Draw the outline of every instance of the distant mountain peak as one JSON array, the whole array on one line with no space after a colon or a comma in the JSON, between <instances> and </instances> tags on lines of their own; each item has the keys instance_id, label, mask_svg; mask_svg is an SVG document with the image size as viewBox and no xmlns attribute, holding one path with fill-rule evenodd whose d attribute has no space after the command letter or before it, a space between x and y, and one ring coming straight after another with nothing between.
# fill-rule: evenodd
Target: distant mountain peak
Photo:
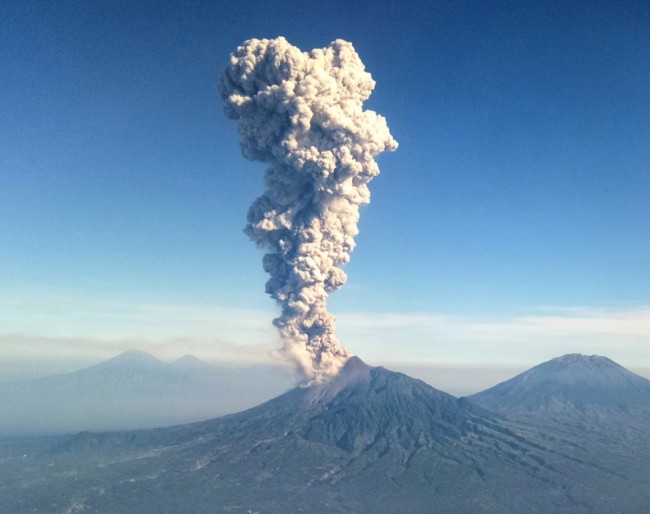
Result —
<instances>
[{"instance_id":1,"label":"distant mountain peak","mask_svg":"<svg viewBox=\"0 0 650 514\"><path fill-rule=\"evenodd\" d=\"M115 366L126 367L149 367L154 366L156 367L167 366L164 362L147 352L139 350L128 350L108 360L96 365L98 367L111 367Z\"/></svg>"},{"instance_id":2,"label":"distant mountain peak","mask_svg":"<svg viewBox=\"0 0 650 514\"><path fill-rule=\"evenodd\" d=\"M109 360L131 360L152 361L150 360L158 361L158 359L150 353L142 350L132 349L133 350L128 350L121 353Z\"/></svg>"},{"instance_id":3,"label":"distant mountain peak","mask_svg":"<svg viewBox=\"0 0 650 514\"><path fill-rule=\"evenodd\" d=\"M596 355L587 355L576 353L566 354L546 362L551 363L556 363L564 366L581 365L592 365L609 366L617 368L622 367L607 357Z\"/></svg>"},{"instance_id":4,"label":"distant mountain peak","mask_svg":"<svg viewBox=\"0 0 650 514\"><path fill-rule=\"evenodd\" d=\"M177 363L203 363L203 361L194 355L186 354L175 360L172 364Z\"/></svg>"},{"instance_id":5,"label":"distant mountain peak","mask_svg":"<svg viewBox=\"0 0 650 514\"><path fill-rule=\"evenodd\" d=\"M572 384L588 384L594 387L607 387L628 385L632 383L639 383L645 379L634 374L610 359L606 357L595 355L567 354L541 364L533 368L526 373L539 379L557 381Z\"/></svg>"},{"instance_id":6,"label":"distant mountain peak","mask_svg":"<svg viewBox=\"0 0 650 514\"><path fill-rule=\"evenodd\" d=\"M0 403L2 410L0 417L0 436L62 433L83 430L109 430L169 425L211 418L249 408L295 385L282 371L270 366L260 366L252 371L249 367L215 368L193 356L185 356L169 364L146 352L131 349L105 361L68 373L11 383L0 383Z\"/></svg>"},{"instance_id":7,"label":"distant mountain peak","mask_svg":"<svg viewBox=\"0 0 650 514\"><path fill-rule=\"evenodd\" d=\"M587 361L604 359L609 360L605 357L603 357L596 355L588 355L577 353L569 353L561 356L550 360L549 362L557 362L565 364L577 363Z\"/></svg>"},{"instance_id":8,"label":"distant mountain peak","mask_svg":"<svg viewBox=\"0 0 650 514\"><path fill-rule=\"evenodd\" d=\"M170 366L173 368L190 372L207 372L212 373L216 372L216 368L195 356L186 354L171 363Z\"/></svg>"},{"instance_id":9,"label":"distant mountain peak","mask_svg":"<svg viewBox=\"0 0 650 514\"><path fill-rule=\"evenodd\" d=\"M540 364L511 379L497 385L487 390L469 397L470 401L488 409L503 413L550 414L582 413L589 412L600 415L612 411L623 411L628 412L639 408L650 409L650 381L635 374L606 357L596 355L568 354Z\"/></svg>"}]
</instances>

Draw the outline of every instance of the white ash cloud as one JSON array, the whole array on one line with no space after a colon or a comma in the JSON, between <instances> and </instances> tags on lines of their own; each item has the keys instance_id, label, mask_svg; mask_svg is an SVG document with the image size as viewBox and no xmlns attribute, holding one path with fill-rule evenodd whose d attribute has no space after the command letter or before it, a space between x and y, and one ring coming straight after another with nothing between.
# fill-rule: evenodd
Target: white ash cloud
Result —
<instances>
[{"instance_id":1,"label":"white ash cloud","mask_svg":"<svg viewBox=\"0 0 650 514\"><path fill-rule=\"evenodd\" d=\"M282 314L273 321L284 339L284 353L298 365L307 380L320 380L335 373L351 354L335 337L335 318L327 310L328 294L342 286L347 278L341 267L349 261L358 231L359 207L370 202L368 182L380 173L374 157L382 152L395 150L398 144L391 136L385 119L372 111L363 109L363 102L369 98L375 83L350 43L338 39L325 48L303 52L281 37L271 40L249 39L231 55L230 64L222 75L220 89L226 115L238 121L242 151L246 158L268 163L264 181L268 190L250 206L245 232L260 246L268 251L263 260L264 269L271 275L265 290L282 305Z\"/></svg>"}]
</instances>

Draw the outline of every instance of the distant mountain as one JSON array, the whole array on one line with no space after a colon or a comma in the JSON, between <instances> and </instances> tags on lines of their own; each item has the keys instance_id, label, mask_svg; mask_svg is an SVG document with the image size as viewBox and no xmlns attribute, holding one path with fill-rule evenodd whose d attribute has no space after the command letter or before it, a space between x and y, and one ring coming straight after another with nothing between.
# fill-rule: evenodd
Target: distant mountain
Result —
<instances>
[{"instance_id":1,"label":"distant mountain","mask_svg":"<svg viewBox=\"0 0 650 514\"><path fill-rule=\"evenodd\" d=\"M468 397L470 401L485 408L507 415L529 415L549 417L564 416L589 416L601 418L623 414L639 414L650 413L650 381L631 372L606 357L569 354L541 364L511 379L482 392Z\"/></svg>"},{"instance_id":2,"label":"distant mountain","mask_svg":"<svg viewBox=\"0 0 650 514\"><path fill-rule=\"evenodd\" d=\"M608 448L608 441L591 453L580 445L571 434L537 432L534 424L513 421L428 386L424 382L381 368L372 368L352 357L337 376L327 383L294 389L255 408L214 420L162 429L98 434L86 432L50 443L49 450L7 451L8 458L0 459L0 497L7 512L74 512L203 513L226 512L467 513L510 513L531 512L578 513L645 512L650 501L650 461L645 439L627 460L608 461L601 448Z\"/></svg>"},{"instance_id":3,"label":"distant mountain","mask_svg":"<svg viewBox=\"0 0 650 514\"><path fill-rule=\"evenodd\" d=\"M287 390L292 384L291 377L278 368L270 366L253 366L234 368L214 367L192 356L185 356L169 364L143 351L128 351L109 360L71 373L29 380L0 383L0 436L73 433L84 430L119 430L163 426L207 419L245 409Z\"/></svg>"},{"instance_id":4,"label":"distant mountain","mask_svg":"<svg viewBox=\"0 0 650 514\"><path fill-rule=\"evenodd\" d=\"M171 367L178 370L182 370L186 372L199 373L214 373L216 368L192 355L185 355L171 363Z\"/></svg>"}]
</instances>

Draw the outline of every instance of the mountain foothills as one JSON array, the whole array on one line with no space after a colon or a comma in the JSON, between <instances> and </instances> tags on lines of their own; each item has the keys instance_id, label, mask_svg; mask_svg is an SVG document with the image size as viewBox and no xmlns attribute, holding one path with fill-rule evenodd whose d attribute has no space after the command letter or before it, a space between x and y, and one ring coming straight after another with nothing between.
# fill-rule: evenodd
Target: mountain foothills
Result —
<instances>
[{"instance_id":1,"label":"mountain foothills","mask_svg":"<svg viewBox=\"0 0 650 514\"><path fill-rule=\"evenodd\" d=\"M110 360L70 373L22 381L0 383L0 404L2 408L0 419L0 436L65 434L85 430L103 431L158 427L207 419L242 410L260 403L289 389L294 382L290 374L277 366L214 367L193 356L187 355L171 363L164 362L145 352L139 351L128 351Z\"/></svg>"},{"instance_id":2,"label":"mountain foothills","mask_svg":"<svg viewBox=\"0 0 650 514\"><path fill-rule=\"evenodd\" d=\"M580 513L646 513L650 492L650 383L604 358L572 355L549 361L487 391L468 398L456 398L408 376L379 367L370 367L354 356L330 382L295 388L257 407L218 419L162 429L105 433L82 432L72 436L5 442L0 448L0 510L7 512L136 512L141 513L278 512L416 512L491 513L549 512Z\"/></svg>"}]
</instances>

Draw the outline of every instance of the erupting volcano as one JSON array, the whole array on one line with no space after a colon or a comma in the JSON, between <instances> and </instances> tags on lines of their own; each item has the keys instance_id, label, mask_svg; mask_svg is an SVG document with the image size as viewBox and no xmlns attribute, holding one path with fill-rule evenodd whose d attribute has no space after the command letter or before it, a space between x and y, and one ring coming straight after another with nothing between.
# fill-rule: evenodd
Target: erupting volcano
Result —
<instances>
[{"instance_id":1,"label":"erupting volcano","mask_svg":"<svg viewBox=\"0 0 650 514\"><path fill-rule=\"evenodd\" d=\"M243 155L248 159L261 161L270 165L265 174L266 192L250 206L245 233L268 253L263 258L264 269L271 275L265 290L282 305L282 313L274 322L284 341L284 354L295 362L307 381L318 382L336 373L351 355L335 336L335 317L327 311L328 294L342 286L347 278L341 266L348 262L358 233L359 207L370 202L368 183L380 173L374 157L382 152L395 150L398 144L391 136L385 119L372 111L363 109L363 102L369 98L375 83L350 43L337 39L327 47L306 53L280 38L269 40L249 39L231 55L230 64L221 78L220 89L226 115L238 121Z\"/></svg>"}]
</instances>

